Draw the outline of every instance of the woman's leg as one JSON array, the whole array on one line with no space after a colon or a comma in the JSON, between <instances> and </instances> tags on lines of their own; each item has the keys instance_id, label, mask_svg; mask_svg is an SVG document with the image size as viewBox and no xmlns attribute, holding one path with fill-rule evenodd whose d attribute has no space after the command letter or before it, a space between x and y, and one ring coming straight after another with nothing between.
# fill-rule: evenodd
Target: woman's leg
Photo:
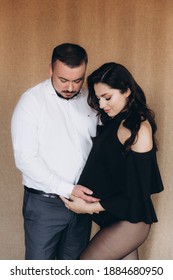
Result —
<instances>
[{"instance_id":1,"label":"woman's leg","mask_svg":"<svg viewBox=\"0 0 173 280\"><path fill-rule=\"evenodd\" d=\"M121 259L123 260L139 260L138 251L137 249L135 250L126 256Z\"/></svg>"},{"instance_id":2,"label":"woman's leg","mask_svg":"<svg viewBox=\"0 0 173 280\"><path fill-rule=\"evenodd\" d=\"M135 223L131 223L127 221L123 221L113 224L108 227L101 229L92 239L87 247L81 255L79 259L92 260L90 259L97 260L107 260L105 259L114 260L118 260L127 258L134 257L134 259L138 258L137 252L135 250L144 242L148 235L150 229L150 225L146 224L143 222Z\"/></svg>"}]
</instances>

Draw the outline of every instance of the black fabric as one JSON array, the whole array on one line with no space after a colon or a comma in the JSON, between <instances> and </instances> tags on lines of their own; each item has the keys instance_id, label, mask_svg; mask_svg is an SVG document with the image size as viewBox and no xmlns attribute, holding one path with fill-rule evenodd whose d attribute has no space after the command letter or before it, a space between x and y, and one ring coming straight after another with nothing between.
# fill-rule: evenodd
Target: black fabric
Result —
<instances>
[{"instance_id":1,"label":"black fabric","mask_svg":"<svg viewBox=\"0 0 173 280\"><path fill-rule=\"evenodd\" d=\"M124 154L123 146L120 142L117 136L118 127L126 115L126 111L115 116L104 128L99 136L95 139L94 144L84 169L81 175L78 183L87 187L93 190L93 196L98 197L102 200L100 202L106 211L98 214L93 214L93 220L102 227L114 222L121 220L125 220L136 223L142 221L149 224L157 222L157 218L151 199L152 194L161 192L163 190L163 186L156 158L156 150L154 146L151 151L143 153L138 153L131 150L125 155Z\"/></svg>"}]
</instances>

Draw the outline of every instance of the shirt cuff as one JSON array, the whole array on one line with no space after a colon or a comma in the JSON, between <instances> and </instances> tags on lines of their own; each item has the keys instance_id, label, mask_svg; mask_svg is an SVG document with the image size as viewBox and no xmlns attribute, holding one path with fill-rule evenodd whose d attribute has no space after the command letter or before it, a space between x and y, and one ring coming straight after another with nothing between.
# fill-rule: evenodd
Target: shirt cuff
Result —
<instances>
[{"instance_id":1,"label":"shirt cuff","mask_svg":"<svg viewBox=\"0 0 173 280\"><path fill-rule=\"evenodd\" d=\"M52 192L67 198L69 198L70 194L71 194L74 187L74 185L66 182L64 182L59 185L61 186L56 186L58 187L54 190Z\"/></svg>"}]
</instances>

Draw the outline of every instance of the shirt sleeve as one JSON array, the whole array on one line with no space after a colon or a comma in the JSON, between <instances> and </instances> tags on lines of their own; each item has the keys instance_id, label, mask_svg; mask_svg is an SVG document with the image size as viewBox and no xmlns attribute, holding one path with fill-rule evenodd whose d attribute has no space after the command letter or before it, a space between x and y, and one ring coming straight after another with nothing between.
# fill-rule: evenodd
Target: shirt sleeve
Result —
<instances>
[{"instance_id":1,"label":"shirt sleeve","mask_svg":"<svg viewBox=\"0 0 173 280\"><path fill-rule=\"evenodd\" d=\"M27 93L22 95L15 109L12 117L11 126L12 141L16 166L23 174L34 181L38 183L43 185L42 191L49 193L54 193L68 197L72 190L74 185L64 181L52 170L48 166L41 156L39 154L39 142L38 131L39 113L40 107L37 103L34 97L30 94Z\"/></svg>"},{"instance_id":2,"label":"shirt sleeve","mask_svg":"<svg viewBox=\"0 0 173 280\"><path fill-rule=\"evenodd\" d=\"M124 160L125 161L124 170L124 175L122 179L121 177L121 182L117 182L119 186L119 192L116 192L116 174L116 170L114 170L115 183L115 192L105 198L100 202L104 209L111 213L120 219L127 219L133 222L144 221L147 223L151 223L157 221L155 211L151 199L151 195L154 193L160 193L163 189L163 185L157 163L155 152L153 149L151 152L143 153L138 153L131 151Z\"/></svg>"}]
</instances>

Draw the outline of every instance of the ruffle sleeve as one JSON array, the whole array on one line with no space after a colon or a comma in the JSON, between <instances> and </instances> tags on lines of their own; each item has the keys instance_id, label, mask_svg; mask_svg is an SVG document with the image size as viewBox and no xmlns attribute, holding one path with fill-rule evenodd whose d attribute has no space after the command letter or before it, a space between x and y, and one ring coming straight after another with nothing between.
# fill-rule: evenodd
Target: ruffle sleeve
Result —
<instances>
[{"instance_id":1,"label":"ruffle sleeve","mask_svg":"<svg viewBox=\"0 0 173 280\"><path fill-rule=\"evenodd\" d=\"M144 221L146 223L150 224L157 221L157 217L151 200L151 196L152 194L161 192L163 189L163 185L159 169L157 164L156 153L154 147L151 151L144 153L139 153L132 151L130 151L124 160L124 175L121 181L121 185L119 187L119 192L116 192L108 197L102 199L100 202L104 209L119 220L127 220L135 223L136 222ZM114 170L114 178L115 190L117 190L116 183L116 170Z\"/></svg>"}]
</instances>

